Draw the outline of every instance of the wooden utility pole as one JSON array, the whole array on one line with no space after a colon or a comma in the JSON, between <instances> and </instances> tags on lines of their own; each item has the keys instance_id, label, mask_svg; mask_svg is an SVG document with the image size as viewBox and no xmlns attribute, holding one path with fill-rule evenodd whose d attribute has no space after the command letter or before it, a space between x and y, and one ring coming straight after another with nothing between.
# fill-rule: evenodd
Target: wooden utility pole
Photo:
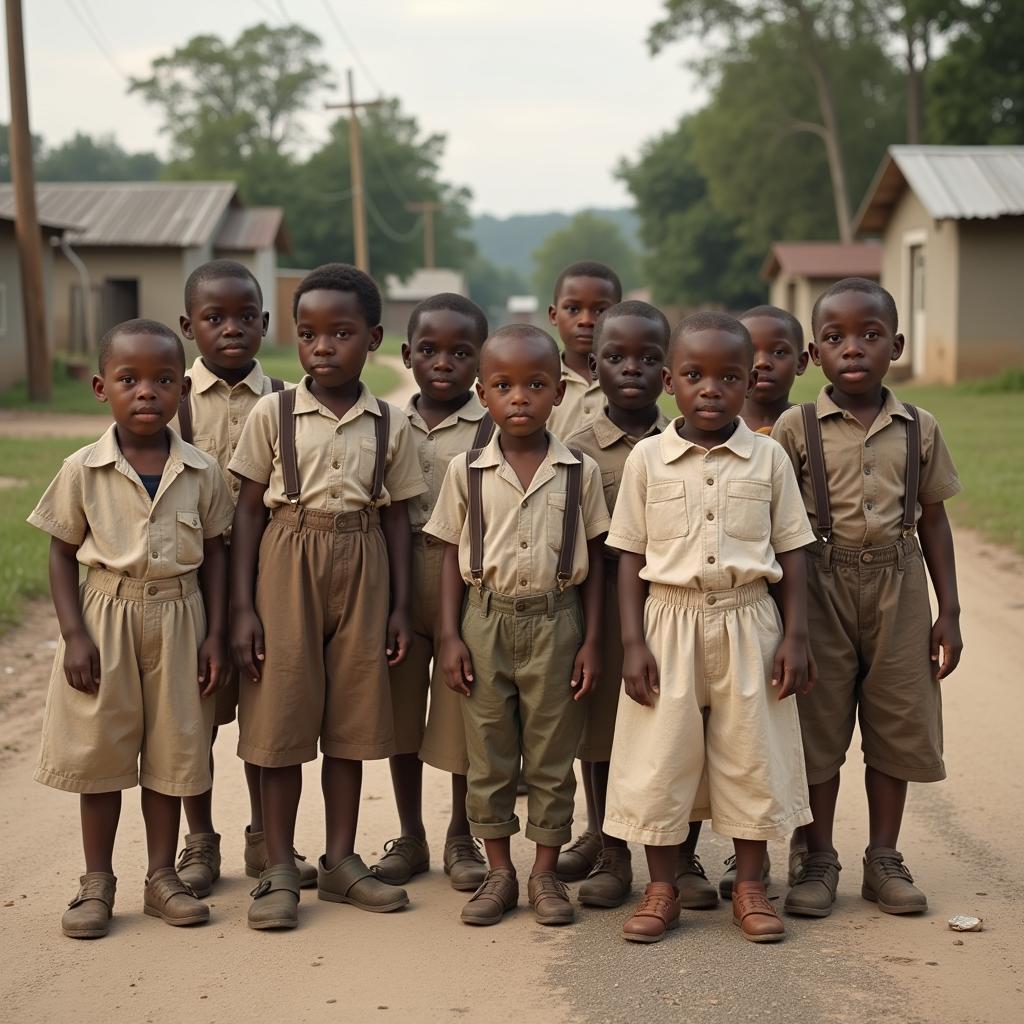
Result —
<instances>
[{"instance_id":1,"label":"wooden utility pole","mask_svg":"<svg viewBox=\"0 0 1024 1024\"><path fill-rule=\"evenodd\" d=\"M369 259L365 212L365 198L361 146L360 128L357 114L361 108L366 109L381 105L383 100L357 102L355 98L352 69L347 69L348 101L337 104L326 104L325 109L330 110L343 109L348 111L349 125L349 145L351 169L351 181L355 259L355 266L365 272L369 273Z\"/></svg>"},{"instance_id":2,"label":"wooden utility pole","mask_svg":"<svg viewBox=\"0 0 1024 1024\"><path fill-rule=\"evenodd\" d=\"M10 97L9 156L15 199L15 229L21 279L24 315L29 400L43 402L50 399L52 386L51 363L46 330L43 270L42 241L37 215L32 147L28 109L21 0L6 0L5 5Z\"/></svg>"},{"instance_id":3,"label":"wooden utility pole","mask_svg":"<svg viewBox=\"0 0 1024 1024\"><path fill-rule=\"evenodd\" d=\"M421 213L423 217L424 267L429 268L435 267L435 247L434 214L442 209L442 205L434 201L426 201L422 202L410 202L406 204L406 210Z\"/></svg>"}]
</instances>

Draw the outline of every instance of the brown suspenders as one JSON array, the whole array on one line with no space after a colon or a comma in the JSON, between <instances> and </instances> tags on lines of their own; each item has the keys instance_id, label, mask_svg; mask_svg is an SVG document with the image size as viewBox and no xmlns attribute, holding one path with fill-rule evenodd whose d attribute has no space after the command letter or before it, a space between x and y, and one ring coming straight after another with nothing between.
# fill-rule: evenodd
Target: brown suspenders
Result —
<instances>
[{"instance_id":1,"label":"brown suspenders","mask_svg":"<svg viewBox=\"0 0 1024 1024\"><path fill-rule=\"evenodd\" d=\"M190 400L190 396L186 395L180 400L178 412L179 434L185 442L192 444L194 440L194 428ZM273 393L278 393L284 391L284 381L271 377L270 379Z\"/></svg>"},{"instance_id":2,"label":"brown suspenders","mask_svg":"<svg viewBox=\"0 0 1024 1024\"><path fill-rule=\"evenodd\" d=\"M563 519L562 540L557 569L558 590L565 590L571 580L582 488L583 457L579 449L569 448L570 453L579 461L567 467L567 494ZM482 470L474 465L481 452L482 448L475 448L467 453L470 543L470 576L475 587L481 585L483 577L483 552L484 530L482 491Z\"/></svg>"},{"instance_id":3,"label":"brown suspenders","mask_svg":"<svg viewBox=\"0 0 1024 1024\"><path fill-rule=\"evenodd\" d=\"M286 389L278 392L280 425L279 445L285 494L289 502L294 505L299 501L300 487L295 440L294 410L295 404L295 389ZM378 401L379 415L374 418L376 449L374 473L369 505L371 509L376 507L383 491L390 423L390 407L385 401Z\"/></svg>"},{"instance_id":4,"label":"brown suspenders","mask_svg":"<svg viewBox=\"0 0 1024 1024\"><path fill-rule=\"evenodd\" d=\"M815 403L802 403L801 408L805 431L805 443L815 509L817 533L827 543L831 534L832 522L828 495L823 444ZM903 536L908 537L913 534L916 524L916 509L920 478L921 444L919 413L914 405L903 403L910 417L907 421L907 460L905 477L906 481L902 525Z\"/></svg>"},{"instance_id":5,"label":"brown suspenders","mask_svg":"<svg viewBox=\"0 0 1024 1024\"><path fill-rule=\"evenodd\" d=\"M479 421L471 448L473 450L481 449L488 444L493 434L495 427L493 420L489 413L485 412Z\"/></svg>"}]
</instances>

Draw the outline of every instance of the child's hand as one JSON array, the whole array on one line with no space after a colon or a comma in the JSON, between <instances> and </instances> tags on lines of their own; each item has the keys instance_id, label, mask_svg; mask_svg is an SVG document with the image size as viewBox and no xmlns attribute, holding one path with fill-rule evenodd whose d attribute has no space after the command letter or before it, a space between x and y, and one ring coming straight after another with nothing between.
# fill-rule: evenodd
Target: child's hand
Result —
<instances>
[{"instance_id":1,"label":"child's hand","mask_svg":"<svg viewBox=\"0 0 1024 1024\"><path fill-rule=\"evenodd\" d=\"M937 680L943 680L956 669L961 658L963 647L958 614L940 614L931 629L930 652L933 676Z\"/></svg>"},{"instance_id":2,"label":"child's hand","mask_svg":"<svg viewBox=\"0 0 1024 1024\"><path fill-rule=\"evenodd\" d=\"M222 684L226 673L227 666L226 647L224 638L222 634L208 633L199 650L198 657L198 681L201 692L201 698L205 699L213 695Z\"/></svg>"},{"instance_id":3,"label":"child's hand","mask_svg":"<svg viewBox=\"0 0 1024 1024\"><path fill-rule=\"evenodd\" d=\"M571 687L577 691L574 696L574 700L579 700L588 695L596 688L601 669L600 649L597 643L584 643L578 651L575 659L571 681Z\"/></svg>"},{"instance_id":4,"label":"child's hand","mask_svg":"<svg viewBox=\"0 0 1024 1024\"><path fill-rule=\"evenodd\" d=\"M264 635L262 624L254 608L232 614L230 646L233 660L239 671L253 682L260 682L263 665L265 658Z\"/></svg>"},{"instance_id":5,"label":"child's hand","mask_svg":"<svg viewBox=\"0 0 1024 1024\"><path fill-rule=\"evenodd\" d=\"M626 646L624 650L623 669L623 678L627 695L642 706L654 706L654 698L660 691L658 666L646 643L638 642Z\"/></svg>"},{"instance_id":6,"label":"child's hand","mask_svg":"<svg viewBox=\"0 0 1024 1024\"><path fill-rule=\"evenodd\" d=\"M447 686L456 692L468 697L470 693L470 685L474 680L471 654L462 639L457 637L442 640L439 653L439 658L444 680Z\"/></svg>"},{"instance_id":7,"label":"child's hand","mask_svg":"<svg viewBox=\"0 0 1024 1024\"><path fill-rule=\"evenodd\" d=\"M785 635L777 649L773 663L771 685L779 689L777 700L782 700L796 693L804 695L810 691L808 666L809 646L805 638L795 639Z\"/></svg>"},{"instance_id":8,"label":"child's hand","mask_svg":"<svg viewBox=\"0 0 1024 1024\"><path fill-rule=\"evenodd\" d=\"M386 652L389 666L396 666L404 660L408 652L412 639L408 613L393 609L388 620L386 638Z\"/></svg>"},{"instance_id":9,"label":"child's hand","mask_svg":"<svg viewBox=\"0 0 1024 1024\"><path fill-rule=\"evenodd\" d=\"M65 638L64 672L68 683L71 687L83 693L94 694L98 691L100 680L100 654L96 646L85 632Z\"/></svg>"}]
</instances>

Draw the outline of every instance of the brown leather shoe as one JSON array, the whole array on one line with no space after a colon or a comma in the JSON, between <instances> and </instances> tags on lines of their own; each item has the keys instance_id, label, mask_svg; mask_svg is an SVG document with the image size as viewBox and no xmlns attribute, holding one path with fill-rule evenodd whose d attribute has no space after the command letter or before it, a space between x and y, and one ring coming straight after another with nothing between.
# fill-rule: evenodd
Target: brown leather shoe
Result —
<instances>
[{"instance_id":1,"label":"brown leather shoe","mask_svg":"<svg viewBox=\"0 0 1024 1024\"><path fill-rule=\"evenodd\" d=\"M543 925L562 925L574 923L576 917L575 909L570 900L567 887L557 876L555 872L547 871L533 874L528 879L528 899L534 909L536 921Z\"/></svg>"},{"instance_id":2,"label":"brown leather shoe","mask_svg":"<svg viewBox=\"0 0 1024 1024\"><path fill-rule=\"evenodd\" d=\"M179 877L194 893L199 899L209 895L215 882L220 878L221 868L220 833L188 833L185 838L185 845L180 854L176 869Z\"/></svg>"},{"instance_id":3,"label":"brown leather shoe","mask_svg":"<svg viewBox=\"0 0 1024 1024\"><path fill-rule=\"evenodd\" d=\"M362 910L377 913L387 913L402 909L410 903L405 889L381 881L367 868L360 855L353 853L331 868L327 867L326 856L320 856L318 863L318 898L325 901L350 904Z\"/></svg>"},{"instance_id":4,"label":"brown leather shoe","mask_svg":"<svg viewBox=\"0 0 1024 1024\"><path fill-rule=\"evenodd\" d=\"M500 868L490 870L476 892L464 906L460 914L462 922L470 925L485 926L497 924L507 912L515 908L519 898L519 887L515 872Z\"/></svg>"},{"instance_id":5,"label":"brown leather shoe","mask_svg":"<svg viewBox=\"0 0 1024 1024\"><path fill-rule=\"evenodd\" d=\"M651 882L645 889L644 896L632 917L627 920L623 927L623 936L627 941L649 943L660 942L668 930L676 929L680 923L680 910L678 900L678 893L674 886L667 883Z\"/></svg>"},{"instance_id":6,"label":"brown leather shoe","mask_svg":"<svg viewBox=\"0 0 1024 1024\"><path fill-rule=\"evenodd\" d=\"M866 851L863 863L862 897L877 904L882 911L889 914L901 914L922 913L927 910L927 896L913 884L914 880L904 861L902 854L892 848L875 848Z\"/></svg>"},{"instance_id":7,"label":"brown leather shoe","mask_svg":"<svg viewBox=\"0 0 1024 1024\"><path fill-rule=\"evenodd\" d=\"M81 876L78 893L68 906L62 917L62 931L66 936L81 939L102 937L108 933L116 892L116 876L103 872L90 872Z\"/></svg>"},{"instance_id":8,"label":"brown leather shoe","mask_svg":"<svg viewBox=\"0 0 1024 1024\"><path fill-rule=\"evenodd\" d=\"M748 881L734 883L732 896L733 912L733 923L740 927L745 938L756 943L774 942L782 940L785 934L785 927L774 907L767 897L765 885L761 882Z\"/></svg>"},{"instance_id":9,"label":"brown leather shoe","mask_svg":"<svg viewBox=\"0 0 1024 1024\"><path fill-rule=\"evenodd\" d=\"M385 842L383 856L369 869L382 882L396 886L403 886L414 876L429 871L430 863L429 847L425 840L410 836L400 836Z\"/></svg>"},{"instance_id":10,"label":"brown leather shoe","mask_svg":"<svg viewBox=\"0 0 1024 1024\"><path fill-rule=\"evenodd\" d=\"M592 871L579 887L578 898L581 905L610 908L620 906L629 896L633 881L630 850L626 847L609 846L603 848Z\"/></svg>"},{"instance_id":11,"label":"brown leather shoe","mask_svg":"<svg viewBox=\"0 0 1024 1024\"><path fill-rule=\"evenodd\" d=\"M600 833L587 831L578 836L570 846L559 854L556 872L559 879L564 882L572 882L579 881L587 877L593 869L603 846Z\"/></svg>"},{"instance_id":12,"label":"brown leather shoe","mask_svg":"<svg viewBox=\"0 0 1024 1024\"><path fill-rule=\"evenodd\" d=\"M717 907L719 898L718 890L709 881L699 858L696 854L683 854L681 851L676 871L676 885L678 890L680 907L686 909L708 909Z\"/></svg>"},{"instance_id":13,"label":"brown leather shoe","mask_svg":"<svg viewBox=\"0 0 1024 1024\"><path fill-rule=\"evenodd\" d=\"M157 870L146 880L144 894L144 913L161 919L166 923L173 926L189 926L208 923L210 915L209 907L195 896L191 889L182 882L173 867L166 867Z\"/></svg>"},{"instance_id":14,"label":"brown leather shoe","mask_svg":"<svg viewBox=\"0 0 1024 1024\"><path fill-rule=\"evenodd\" d=\"M486 862L480 850L480 841L468 836L449 837L445 843L443 858L444 872L449 876L451 887L457 891L475 891L485 879L487 872Z\"/></svg>"},{"instance_id":15,"label":"brown leather shoe","mask_svg":"<svg viewBox=\"0 0 1024 1024\"><path fill-rule=\"evenodd\" d=\"M250 826L245 827L245 849L244 854L245 872L248 877L261 879L264 872L271 867L266 845L265 832L252 832ZM293 849L293 854L296 869L299 873L300 888L311 888L318 884L318 871L316 865L310 864L305 857Z\"/></svg>"}]
</instances>

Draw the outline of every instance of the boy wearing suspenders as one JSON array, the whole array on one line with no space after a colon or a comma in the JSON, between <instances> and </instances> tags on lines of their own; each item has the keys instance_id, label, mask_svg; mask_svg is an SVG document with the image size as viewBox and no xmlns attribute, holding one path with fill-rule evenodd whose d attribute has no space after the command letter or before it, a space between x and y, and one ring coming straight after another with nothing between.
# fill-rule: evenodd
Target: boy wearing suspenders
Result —
<instances>
[{"instance_id":1,"label":"boy wearing suspenders","mask_svg":"<svg viewBox=\"0 0 1024 1024\"><path fill-rule=\"evenodd\" d=\"M908 782L930 782L944 779L940 681L954 670L962 652L953 541L943 502L962 488L936 420L928 413L900 401L882 383L892 361L901 355L904 345L892 296L874 282L852 277L836 283L821 296L813 309L811 357L829 381L815 403L788 410L777 422L772 435L791 457L817 540L810 550L808 578L809 637L818 672L818 686L798 699L813 821L803 829L808 849L784 904L788 913L821 918L831 913L841 868L831 835L840 773L858 716L865 762L870 831L863 864L862 896L892 915L926 911L927 897L914 884L897 846ZM931 622L928 574L938 599L938 617Z\"/></svg>"}]
</instances>

